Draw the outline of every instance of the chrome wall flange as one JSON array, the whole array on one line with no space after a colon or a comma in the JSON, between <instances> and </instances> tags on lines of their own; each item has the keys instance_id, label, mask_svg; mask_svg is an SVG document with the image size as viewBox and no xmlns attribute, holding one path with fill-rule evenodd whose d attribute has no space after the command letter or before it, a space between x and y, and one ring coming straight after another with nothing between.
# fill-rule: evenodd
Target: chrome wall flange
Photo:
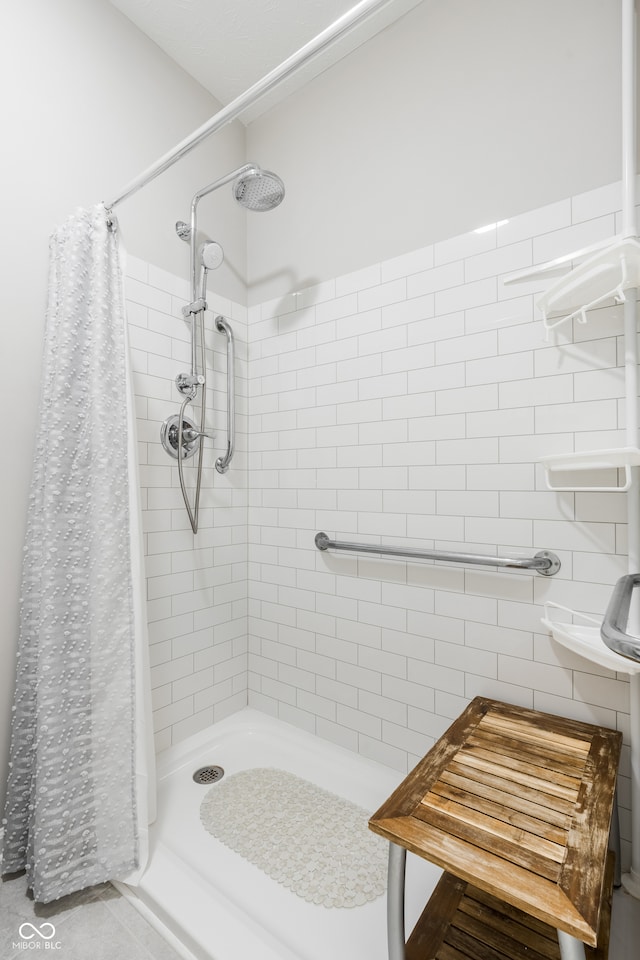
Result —
<instances>
[{"instance_id":1,"label":"chrome wall flange","mask_svg":"<svg viewBox=\"0 0 640 960\"><path fill-rule=\"evenodd\" d=\"M545 550L537 552L534 556L536 560L540 559L549 561L549 565L545 568L537 568L536 572L543 576L553 576L561 569L561 562L557 555L553 552Z\"/></svg>"},{"instance_id":2,"label":"chrome wall flange","mask_svg":"<svg viewBox=\"0 0 640 960\"><path fill-rule=\"evenodd\" d=\"M318 532L315 537L314 541L316 546L318 550L324 551L328 550L329 538L325 532Z\"/></svg>"},{"instance_id":3,"label":"chrome wall flange","mask_svg":"<svg viewBox=\"0 0 640 960\"><path fill-rule=\"evenodd\" d=\"M178 391L183 395L191 395L195 397L199 386L204 386L206 378L202 375L191 375L183 373L178 373L175 378L175 384Z\"/></svg>"},{"instance_id":4,"label":"chrome wall flange","mask_svg":"<svg viewBox=\"0 0 640 960\"><path fill-rule=\"evenodd\" d=\"M160 433L161 443L166 452L173 458L178 460L179 415L172 415L162 423ZM199 449L201 437L194 423L190 418L183 416L182 421L183 438L182 449L182 460L192 458Z\"/></svg>"}]
</instances>

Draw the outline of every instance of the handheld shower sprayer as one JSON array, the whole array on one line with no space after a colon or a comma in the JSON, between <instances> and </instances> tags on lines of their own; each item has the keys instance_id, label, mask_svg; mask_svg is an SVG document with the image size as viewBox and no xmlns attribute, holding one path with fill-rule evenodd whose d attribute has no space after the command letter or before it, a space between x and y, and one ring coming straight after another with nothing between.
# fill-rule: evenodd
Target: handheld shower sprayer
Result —
<instances>
[{"instance_id":1,"label":"handheld shower sprayer","mask_svg":"<svg viewBox=\"0 0 640 960\"><path fill-rule=\"evenodd\" d=\"M208 241L200 244L198 248L198 258L202 266L207 270L216 269L224 262L224 252L222 246L215 241ZM175 228L177 236L186 243L190 243L191 237L191 229L185 221L176 221Z\"/></svg>"},{"instance_id":2,"label":"handheld shower sprayer","mask_svg":"<svg viewBox=\"0 0 640 960\"><path fill-rule=\"evenodd\" d=\"M201 263L205 270L210 270L219 268L224 260L224 251L220 244L214 241L201 245L199 252Z\"/></svg>"}]
</instances>

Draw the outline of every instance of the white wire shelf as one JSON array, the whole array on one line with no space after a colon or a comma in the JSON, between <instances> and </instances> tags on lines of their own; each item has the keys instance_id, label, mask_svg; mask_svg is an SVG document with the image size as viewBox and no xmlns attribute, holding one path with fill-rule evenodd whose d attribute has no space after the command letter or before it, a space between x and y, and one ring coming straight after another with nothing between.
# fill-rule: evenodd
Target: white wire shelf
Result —
<instances>
[{"instance_id":1,"label":"white wire shelf","mask_svg":"<svg viewBox=\"0 0 640 960\"><path fill-rule=\"evenodd\" d=\"M632 481L631 468L640 465L640 449L629 446L616 448L574 452L563 454L555 454L539 458L539 462L545 467L547 487L551 490L556 491L593 492L622 492L629 489ZM591 484L582 486L574 484L568 485L560 485L551 483L551 474L561 472L601 471L607 469L624 469L624 484L606 485Z\"/></svg>"},{"instance_id":2,"label":"white wire shelf","mask_svg":"<svg viewBox=\"0 0 640 960\"><path fill-rule=\"evenodd\" d=\"M640 663L618 654L606 646L600 635L601 620L575 611L570 608L548 601L545 605L545 616L540 620L552 635L554 640L566 648L595 664L610 670L631 675L640 673ZM581 619L584 623L572 623L553 620L550 612L554 609L559 610Z\"/></svg>"},{"instance_id":3,"label":"white wire shelf","mask_svg":"<svg viewBox=\"0 0 640 960\"><path fill-rule=\"evenodd\" d=\"M603 249L596 252L553 283L535 304L542 313L545 329L550 330L567 321L575 319L584 324L587 311L611 299L621 302L625 300L625 290L640 286L640 244L635 237L618 237Z\"/></svg>"},{"instance_id":4,"label":"white wire shelf","mask_svg":"<svg viewBox=\"0 0 640 960\"><path fill-rule=\"evenodd\" d=\"M505 285L530 281L546 274L563 272L563 274L572 269L572 264L581 261L617 241L620 237L614 236L595 243L536 265L515 272L504 278Z\"/></svg>"}]
</instances>

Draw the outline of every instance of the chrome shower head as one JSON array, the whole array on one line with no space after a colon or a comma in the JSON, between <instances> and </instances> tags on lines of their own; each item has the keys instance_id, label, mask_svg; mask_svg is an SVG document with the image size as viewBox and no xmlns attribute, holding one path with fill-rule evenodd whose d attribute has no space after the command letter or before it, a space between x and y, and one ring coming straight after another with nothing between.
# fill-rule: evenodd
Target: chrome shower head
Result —
<instances>
[{"instance_id":1,"label":"chrome shower head","mask_svg":"<svg viewBox=\"0 0 640 960\"><path fill-rule=\"evenodd\" d=\"M281 203L285 194L284 184L278 176L269 171L253 168L237 178L233 185L233 195L237 202L247 209L255 211L269 211Z\"/></svg>"}]
</instances>

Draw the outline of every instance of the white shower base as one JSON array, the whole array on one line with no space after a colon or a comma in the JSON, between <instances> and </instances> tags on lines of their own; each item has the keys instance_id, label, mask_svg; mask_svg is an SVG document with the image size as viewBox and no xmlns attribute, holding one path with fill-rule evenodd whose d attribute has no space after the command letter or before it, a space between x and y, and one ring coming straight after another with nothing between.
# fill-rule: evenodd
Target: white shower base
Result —
<instances>
[{"instance_id":1,"label":"white shower base","mask_svg":"<svg viewBox=\"0 0 640 960\"><path fill-rule=\"evenodd\" d=\"M182 956L208 960L387 960L385 895L356 909L328 908L307 903L230 850L204 830L199 817L200 802L211 786L197 785L191 775L198 767L210 764L222 765L226 776L251 767L278 767L359 804L372 813L404 777L398 772L368 760L247 707L158 757L158 818L151 829L149 865L138 888L118 887L176 946L174 937L185 947ZM411 930L439 876L440 870L409 854L407 866L407 929ZM260 798L256 799L256 816L260 816Z\"/></svg>"}]
</instances>

